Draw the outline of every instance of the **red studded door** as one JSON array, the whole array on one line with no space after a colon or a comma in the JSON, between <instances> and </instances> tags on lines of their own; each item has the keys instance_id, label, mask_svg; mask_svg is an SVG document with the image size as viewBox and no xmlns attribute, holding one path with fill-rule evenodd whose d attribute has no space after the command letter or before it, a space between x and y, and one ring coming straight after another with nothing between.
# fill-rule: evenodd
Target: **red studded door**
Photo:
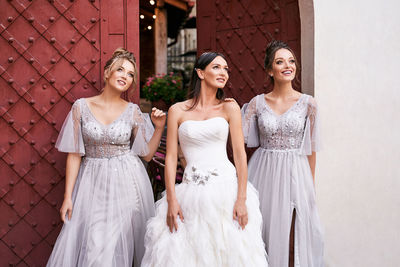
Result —
<instances>
[{"instance_id":1,"label":"red studded door","mask_svg":"<svg viewBox=\"0 0 400 267\"><path fill-rule=\"evenodd\" d=\"M58 211L62 202L64 188L65 156L54 149L54 144L63 122L72 104L76 99L97 94L102 85L102 68L114 49L118 47L126 47L138 56L139 46L139 0L133 0L74 0L1 0L0 13L0 248L0 266L45 266L61 226ZM138 100L138 89L133 99Z\"/></svg>"},{"instance_id":2,"label":"red studded door","mask_svg":"<svg viewBox=\"0 0 400 267\"><path fill-rule=\"evenodd\" d=\"M241 104L248 102L253 96L272 89L263 68L264 64L265 48L268 42L274 39L286 41L292 48L300 61L300 23L298 1L294 0L202 0L197 2L197 27L198 53L211 50L221 52L227 57L229 66L231 70L229 82L226 89L227 95L234 97Z\"/></svg>"}]
</instances>

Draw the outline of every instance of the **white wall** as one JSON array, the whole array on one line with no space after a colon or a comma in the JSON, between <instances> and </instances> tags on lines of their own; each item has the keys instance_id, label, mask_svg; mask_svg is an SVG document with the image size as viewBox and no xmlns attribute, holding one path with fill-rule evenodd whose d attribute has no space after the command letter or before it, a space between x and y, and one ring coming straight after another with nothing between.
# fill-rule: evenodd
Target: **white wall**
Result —
<instances>
[{"instance_id":1,"label":"white wall","mask_svg":"<svg viewBox=\"0 0 400 267\"><path fill-rule=\"evenodd\" d=\"M325 255L327 267L389 267L400 266L400 90L400 0L314 0L315 18L315 95L319 103L323 120L324 148L318 157L317 178L317 191L320 214L325 228L326 244Z\"/></svg>"}]
</instances>

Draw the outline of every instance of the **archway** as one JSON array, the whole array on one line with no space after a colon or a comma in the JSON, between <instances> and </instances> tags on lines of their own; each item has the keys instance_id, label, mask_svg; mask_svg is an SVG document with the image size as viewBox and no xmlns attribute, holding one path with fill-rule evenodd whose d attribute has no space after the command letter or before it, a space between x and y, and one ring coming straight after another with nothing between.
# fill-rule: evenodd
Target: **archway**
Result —
<instances>
[{"instance_id":1,"label":"archway","mask_svg":"<svg viewBox=\"0 0 400 267\"><path fill-rule=\"evenodd\" d=\"M315 48L314 45L315 41L314 30L314 5L313 0L299 0L298 4L299 8L301 31L301 56L302 60L301 64L302 70L302 92L307 94L314 95L314 75L315 71L314 66L314 52Z\"/></svg>"},{"instance_id":2,"label":"archway","mask_svg":"<svg viewBox=\"0 0 400 267\"><path fill-rule=\"evenodd\" d=\"M225 90L228 96L234 97L241 104L248 102L253 96L271 90L272 86L266 77L263 66L266 44L273 39L277 39L285 41L291 46L301 63L306 74L302 81L300 90L309 94L313 94L314 64L313 33L313 8L312 1L292 0L288 1L256 0L251 1L245 0L237 1L219 0L215 1L209 0L201 0L197 4L198 53L213 50L224 53L228 59L228 63L230 67L230 80ZM304 22L299 18L304 17ZM306 33L303 39L302 33Z\"/></svg>"}]
</instances>

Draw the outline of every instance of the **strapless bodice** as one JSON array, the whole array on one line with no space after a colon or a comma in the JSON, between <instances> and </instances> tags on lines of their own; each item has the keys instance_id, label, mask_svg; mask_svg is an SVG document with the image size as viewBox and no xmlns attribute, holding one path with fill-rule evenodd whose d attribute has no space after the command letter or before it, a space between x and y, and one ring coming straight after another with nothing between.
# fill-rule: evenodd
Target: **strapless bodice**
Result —
<instances>
[{"instance_id":1,"label":"strapless bodice","mask_svg":"<svg viewBox=\"0 0 400 267\"><path fill-rule=\"evenodd\" d=\"M180 145L188 166L185 169L184 179L199 183L212 177L217 176L222 172L235 172L235 168L229 160L227 156L226 146L229 130L229 123L222 117L216 117L201 121L189 120L185 121L179 126L178 133Z\"/></svg>"}]
</instances>

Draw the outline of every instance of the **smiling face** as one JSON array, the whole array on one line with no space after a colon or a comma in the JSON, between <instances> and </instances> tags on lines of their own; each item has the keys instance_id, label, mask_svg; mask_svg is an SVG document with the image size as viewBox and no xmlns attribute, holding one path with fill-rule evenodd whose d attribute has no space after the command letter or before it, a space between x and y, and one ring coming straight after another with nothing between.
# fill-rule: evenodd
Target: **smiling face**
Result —
<instances>
[{"instance_id":1,"label":"smiling face","mask_svg":"<svg viewBox=\"0 0 400 267\"><path fill-rule=\"evenodd\" d=\"M275 82L290 82L295 78L296 70L296 63L295 59L293 55L289 50L282 48L278 50L277 50L270 70L268 72L269 75L272 76Z\"/></svg>"},{"instance_id":2,"label":"smiling face","mask_svg":"<svg viewBox=\"0 0 400 267\"><path fill-rule=\"evenodd\" d=\"M134 67L132 63L125 59L123 59L119 61L121 62L116 62L115 64L109 72L107 76L108 76L107 81L106 80L107 85L121 92L121 93L126 91L131 86L134 79L135 71Z\"/></svg>"},{"instance_id":3,"label":"smiling face","mask_svg":"<svg viewBox=\"0 0 400 267\"><path fill-rule=\"evenodd\" d=\"M221 57L222 56L217 56L212 62L206 66L204 70L199 69L198 68L197 73L201 80L205 82L207 86L214 88L224 88L229 77L228 70L228 66L226 60Z\"/></svg>"}]
</instances>

